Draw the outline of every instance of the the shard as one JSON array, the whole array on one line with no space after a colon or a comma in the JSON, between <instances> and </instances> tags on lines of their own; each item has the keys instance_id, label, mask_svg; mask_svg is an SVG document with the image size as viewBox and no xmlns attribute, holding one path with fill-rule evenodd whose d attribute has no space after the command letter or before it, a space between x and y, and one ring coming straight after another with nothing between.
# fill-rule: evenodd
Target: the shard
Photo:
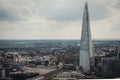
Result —
<instances>
[{"instance_id":1,"label":"the shard","mask_svg":"<svg viewBox=\"0 0 120 80\"><path fill-rule=\"evenodd\" d=\"M87 1L86 1L83 14L82 30L81 35L80 47L79 60L79 65L81 69L84 73L90 73L91 71L91 66L95 65L94 64L94 60L93 62L94 58L93 53L92 43L91 36L90 23L88 9L88 5Z\"/></svg>"}]
</instances>

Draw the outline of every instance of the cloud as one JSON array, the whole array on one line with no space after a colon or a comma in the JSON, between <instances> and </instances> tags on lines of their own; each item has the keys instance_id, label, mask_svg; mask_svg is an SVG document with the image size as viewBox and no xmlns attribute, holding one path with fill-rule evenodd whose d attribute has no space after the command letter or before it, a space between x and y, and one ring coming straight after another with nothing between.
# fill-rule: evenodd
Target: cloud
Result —
<instances>
[{"instance_id":1,"label":"cloud","mask_svg":"<svg viewBox=\"0 0 120 80\"><path fill-rule=\"evenodd\" d=\"M0 6L1 6L9 10L10 11L8 13L12 12L13 17L16 17L14 18L22 20L26 20L30 17L34 16L34 15L39 17L43 17L47 19L58 21L64 22L66 21L70 21L81 20L82 18L83 13L84 1L82 0L50 0L52 1L46 0L19 0L21 1L15 0L11 0L5 1L7 0L1 0ZM99 1L93 0L89 0L90 13L91 17L93 20L97 20L102 19L107 17L109 16L104 14L107 13L108 13L107 10L106 5L111 2L111 0L109 1L105 1L103 0Z\"/></svg>"},{"instance_id":2,"label":"cloud","mask_svg":"<svg viewBox=\"0 0 120 80\"><path fill-rule=\"evenodd\" d=\"M110 7L118 8L116 9L120 10L120 0L116 0L116 2Z\"/></svg>"},{"instance_id":3,"label":"cloud","mask_svg":"<svg viewBox=\"0 0 120 80\"><path fill-rule=\"evenodd\" d=\"M0 21L5 21L3 20L10 21L15 20L15 18L13 14L8 10L4 9L5 8L0 7Z\"/></svg>"},{"instance_id":4,"label":"cloud","mask_svg":"<svg viewBox=\"0 0 120 80\"><path fill-rule=\"evenodd\" d=\"M53 1L48 2L50 1L45 1L41 4L46 4L41 6L41 11L38 13L40 14L46 18L51 19L49 20L64 21L69 21L80 20L81 18L81 13L82 15L81 11L81 7L80 9L81 5L81 1L79 0L73 0L75 1L71 0L51 0Z\"/></svg>"},{"instance_id":5,"label":"cloud","mask_svg":"<svg viewBox=\"0 0 120 80\"><path fill-rule=\"evenodd\" d=\"M10 13L11 11L14 16L11 17L15 17L21 19L25 19L26 21L26 19L35 15L41 17L41 16L48 19L52 20L61 21L68 21L77 20L81 18L81 3L80 5L81 1L79 0L74 0L76 1L70 0L72 1L68 0L51 0L53 1L45 0L22 0L18 1L14 0L5 1L7 0L2 0L0 4L1 5L0 7L3 7L8 9L10 10L6 12Z\"/></svg>"},{"instance_id":6,"label":"cloud","mask_svg":"<svg viewBox=\"0 0 120 80\"><path fill-rule=\"evenodd\" d=\"M0 3L0 39L80 39L81 31L82 19L84 4L84 0L1 0ZM120 33L120 30L119 25L120 27L119 21L120 17L119 12L120 14L119 7L119 0L88 0L91 26L92 33L92 37L96 39L97 38L119 38L118 34L117 36L116 34Z\"/></svg>"}]
</instances>

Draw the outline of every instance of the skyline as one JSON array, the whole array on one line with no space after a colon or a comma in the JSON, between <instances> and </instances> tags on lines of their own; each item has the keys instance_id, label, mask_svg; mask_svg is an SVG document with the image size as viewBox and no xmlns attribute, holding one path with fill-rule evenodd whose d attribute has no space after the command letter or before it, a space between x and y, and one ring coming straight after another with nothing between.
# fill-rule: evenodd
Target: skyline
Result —
<instances>
[{"instance_id":1,"label":"skyline","mask_svg":"<svg viewBox=\"0 0 120 80\"><path fill-rule=\"evenodd\" d=\"M83 0L51 0L53 1L45 0L23 0L19 1L13 0L1 0L0 3L0 39L46 39L80 39L81 34L82 22L82 18L83 14L82 14L85 1ZM97 1L93 0L89 0L88 3L90 19L90 23L92 39L120 39L120 35L119 37L120 31L120 25L119 21L120 17L119 11L120 13L120 1L118 0L108 0L104 1L104 0Z\"/></svg>"}]
</instances>

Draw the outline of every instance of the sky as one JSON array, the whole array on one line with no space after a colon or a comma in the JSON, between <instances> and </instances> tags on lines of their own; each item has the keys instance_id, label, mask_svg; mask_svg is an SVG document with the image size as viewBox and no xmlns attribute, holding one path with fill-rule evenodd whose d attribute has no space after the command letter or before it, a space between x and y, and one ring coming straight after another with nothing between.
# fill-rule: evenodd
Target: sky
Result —
<instances>
[{"instance_id":1,"label":"sky","mask_svg":"<svg viewBox=\"0 0 120 80\"><path fill-rule=\"evenodd\" d=\"M84 5L86 0L0 0L0 39L46 39L80 39L81 37L82 20ZM90 19L90 23L92 39L120 39L120 0L88 0L89 13Z\"/></svg>"}]
</instances>

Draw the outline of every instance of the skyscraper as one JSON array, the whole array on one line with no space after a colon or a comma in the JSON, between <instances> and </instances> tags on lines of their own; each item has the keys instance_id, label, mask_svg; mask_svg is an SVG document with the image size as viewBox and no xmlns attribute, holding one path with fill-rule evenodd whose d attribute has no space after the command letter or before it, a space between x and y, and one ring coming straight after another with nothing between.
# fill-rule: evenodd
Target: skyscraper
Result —
<instances>
[{"instance_id":1,"label":"skyscraper","mask_svg":"<svg viewBox=\"0 0 120 80\"><path fill-rule=\"evenodd\" d=\"M91 65L95 64L92 62L94 62L93 59L94 58L93 53L92 43L91 36L90 24L89 17L88 9L88 5L87 1L86 1L83 14L82 30L81 35L80 47L79 62L79 66L81 67L82 71L86 73L90 73L91 69Z\"/></svg>"}]
</instances>

